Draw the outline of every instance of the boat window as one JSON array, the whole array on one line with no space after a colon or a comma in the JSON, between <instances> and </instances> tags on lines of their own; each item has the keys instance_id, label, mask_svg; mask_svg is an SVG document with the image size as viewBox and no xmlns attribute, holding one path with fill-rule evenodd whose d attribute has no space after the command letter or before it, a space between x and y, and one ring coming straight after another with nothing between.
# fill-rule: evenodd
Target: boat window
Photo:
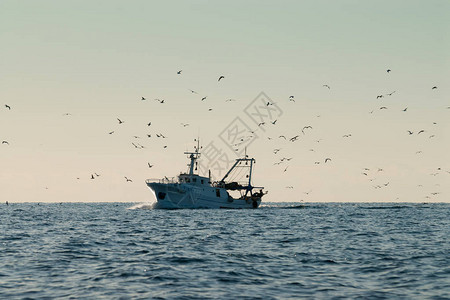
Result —
<instances>
[{"instance_id":1,"label":"boat window","mask_svg":"<svg viewBox=\"0 0 450 300\"><path fill-rule=\"evenodd\" d=\"M193 178L193 182L196 182L198 180L195 178Z\"/></svg>"},{"instance_id":2,"label":"boat window","mask_svg":"<svg viewBox=\"0 0 450 300\"><path fill-rule=\"evenodd\" d=\"M166 194L167 193L159 192L158 194L158 198L163 200L165 198Z\"/></svg>"},{"instance_id":3,"label":"boat window","mask_svg":"<svg viewBox=\"0 0 450 300\"><path fill-rule=\"evenodd\" d=\"M218 189L216 189L216 196L219 197L220 197L220 190Z\"/></svg>"},{"instance_id":4,"label":"boat window","mask_svg":"<svg viewBox=\"0 0 450 300\"><path fill-rule=\"evenodd\" d=\"M190 181L190 179L188 178L186 178L186 182L189 183Z\"/></svg>"},{"instance_id":5,"label":"boat window","mask_svg":"<svg viewBox=\"0 0 450 300\"><path fill-rule=\"evenodd\" d=\"M204 180L201 180L201 184L204 184Z\"/></svg>"}]
</instances>

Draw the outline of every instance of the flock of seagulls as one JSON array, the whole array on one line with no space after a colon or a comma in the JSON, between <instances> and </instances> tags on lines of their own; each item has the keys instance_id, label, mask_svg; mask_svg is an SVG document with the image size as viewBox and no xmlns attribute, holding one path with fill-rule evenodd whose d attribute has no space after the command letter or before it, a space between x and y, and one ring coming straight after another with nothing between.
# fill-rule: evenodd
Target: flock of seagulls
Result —
<instances>
[{"instance_id":1,"label":"flock of seagulls","mask_svg":"<svg viewBox=\"0 0 450 300\"><path fill-rule=\"evenodd\" d=\"M292 136L280 134L277 139L281 139L288 143L295 143L305 136L311 131L314 131L313 126L309 125L304 125L298 133ZM274 163L274 165L283 165L282 169L282 173L289 172L289 162L295 157L283 157ZM277 126L278 119L273 120L264 121L257 124L258 128L262 128L268 126ZM324 157L320 160L315 160L313 165L328 164L333 164L332 158L328 157ZM136 149L145 149L146 147L140 143L136 142L141 136L135 135L131 136L136 140L130 144ZM406 131L408 135L415 135L426 134L426 129L412 129ZM368 177L370 182L375 180L369 168L364 168L362 175ZM248 139L252 138L256 131L250 131L250 135L240 140L241 141L231 146L238 147ZM375 99L382 99L386 97L391 97L398 91L391 92L377 95ZM390 181L372 186L376 189L388 188L390 185ZM167 138L166 134L160 133L154 133L155 137L163 140ZM119 126L126 126L124 118L116 117ZM101 175L94 172L89 176L90 180L96 180ZM273 154L277 155L283 151L283 148L278 147L272 150ZM296 101L294 95L290 95L287 102L292 102L294 106ZM164 105L165 99L155 98L154 101ZM132 179L124 175L125 183L133 183ZM219 75L217 82L225 81L225 75ZM190 94L199 95L198 92L192 89L188 89ZM2 140L1 145L10 146L10 143L6 140ZM348 138L352 137L352 133L348 133L341 136L344 138ZM11 111L12 107L6 103L4 106L6 110ZM331 87L327 83L321 86L331 91ZM154 168L154 163L146 162L148 168ZM140 101L147 101L148 96L140 96ZM267 107L275 105L273 102L268 101L265 103ZM201 96L200 101L205 102L209 96ZM175 74L182 76L184 70L178 70ZM380 106L378 110L387 110L388 106ZM186 127L190 125L189 123L180 123L181 127ZM288 185L286 189L295 189L295 185ZM107 133L112 136L117 130L112 130ZM148 128L152 126L152 121L145 124ZM230 98L224 102L232 102L237 100ZM434 172L433 176L439 175L441 170L439 168L438 172ZM429 197L434 196L439 194L439 192L433 192ZM409 107L405 107L402 111L406 113ZM64 113L63 116L70 116L72 113ZM430 90L436 90L438 86L433 86ZM146 134L147 138L152 138L152 134ZM436 134L431 134L428 138L434 138ZM388 74L392 72L391 68L386 70ZM311 190L303 193L309 196ZM319 143L324 139L319 139L314 141ZM383 168L378 168L378 172L383 172ZM168 145L163 145L162 148L167 149ZM270 140L274 140L277 138L267 137ZM422 153L422 151L417 151L416 154ZM309 149L309 151L314 152L314 149ZM214 110L209 107L208 111ZM446 108L450 109L450 106Z\"/></svg>"}]
</instances>

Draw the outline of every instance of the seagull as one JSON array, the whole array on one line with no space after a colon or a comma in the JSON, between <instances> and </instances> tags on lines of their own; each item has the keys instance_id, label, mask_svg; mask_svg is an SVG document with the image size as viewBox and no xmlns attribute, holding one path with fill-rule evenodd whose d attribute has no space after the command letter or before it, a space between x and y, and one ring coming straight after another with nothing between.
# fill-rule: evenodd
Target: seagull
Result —
<instances>
[{"instance_id":1,"label":"seagull","mask_svg":"<svg viewBox=\"0 0 450 300\"><path fill-rule=\"evenodd\" d=\"M114 131L112 131L108 133L110 134L110 135L114 133Z\"/></svg>"},{"instance_id":2,"label":"seagull","mask_svg":"<svg viewBox=\"0 0 450 300\"><path fill-rule=\"evenodd\" d=\"M225 78L223 75L219 77L218 81L220 81L220 80Z\"/></svg>"},{"instance_id":3,"label":"seagull","mask_svg":"<svg viewBox=\"0 0 450 300\"><path fill-rule=\"evenodd\" d=\"M118 123L121 124L125 122L123 121L118 118L116 119L120 122Z\"/></svg>"},{"instance_id":4,"label":"seagull","mask_svg":"<svg viewBox=\"0 0 450 300\"><path fill-rule=\"evenodd\" d=\"M125 175L124 178L125 178L127 182L132 182L132 180L127 178Z\"/></svg>"},{"instance_id":5,"label":"seagull","mask_svg":"<svg viewBox=\"0 0 450 300\"><path fill-rule=\"evenodd\" d=\"M202 101L206 100L207 96L206 96L202 98L201 101Z\"/></svg>"},{"instance_id":6,"label":"seagull","mask_svg":"<svg viewBox=\"0 0 450 300\"><path fill-rule=\"evenodd\" d=\"M386 69L387 73L391 72L391 69L387 69L387 71Z\"/></svg>"},{"instance_id":7,"label":"seagull","mask_svg":"<svg viewBox=\"0 0 450 300\"><path fill-rule=\"evenodd\" d=\"M199 94L195 91L190 89L188 90L192 92L190 93Z\"/></svg>"},{"instance_id":8,"label":"seagull","mask_svg":"<svg viewBox=\"0 0 450 300\"><path fill-rule=\"evenodd\" d=\"M64 113L63 116L67 116L71 115L71 113Z\"/></svg>"},{"instance_id":9,"label":"seagull","mask_svg":"<svg viewBox=\"0 0 450 300\"><path fill-rule=\"evenodd\" d=\"M382 95L378 95L376 98L377 99L385 97Z\"/></svg>"},{"instance_id":10,"label":"seagull","mask_svg":"<svg viewBox=\"0 0 450 300\"><path fill-rule=\"evenodd\" d=\"M9 142L5 140L4 141L3 139L2 144L6 144L9 145Z\"/></svg>"},{"instance_id":11,"label":"seagull","mask_svg":"<svg viewBox=\"0 0 450 300\"><path fill-rule=\"evenodd\" d=\"M423 132L425 132L425 130L421 130L416 134L419 134Z\"/></svg>"},{"instance_id":12,"label":"seagull","mask_svg":"<svg viewBox=\"0 0 450 300\"><path fill-rule=\"evenodd\" d=\"M286 172L289 166L287 166L284 170L283 172Z\"/></svg>"},{"instance_id":13,"label":"seagull","mask_svg":"<svg viewBox=\"0 0 450 300\"><path fill-rule=\"evenodd\" d=\"M410 134L408 135L413 135L411 134L415 133L409 130L406 131Z\"/></svg>"},{"instance_id":14,"label":"seagull","mask_svg":"<svg viewBox=\"0 0 450 300\"><path fill-rule=\"evenodd\" d=\"M265 125L265 122L262 122L258 124L258 126Z\"/></svg>"},{"instance_id":15,"label":"seagull","mask_svg":"<svg viewBox=\"0 0 450 300\"><path fill-rule=\"evenodd\" d=\"M437 86L433 86L432 89L437 89Z\"/></svg>"},{"instance_id":16,"label":"seagull","mask_svg":"<svg viewBox=\"0 0 450 300\"><path fill-rule=\"evenodd\" d=\"M149 162L148 165L148 167L151 168L153 167L153 164L152 166Z\"/></svg>"},{"instance_id":17,"label":"seagull","mask_svg":"<svg viewBox=\"0 0 450 300\"><path fill-rule=\"evenodd\" d=\"M284 135L280 135L279 138L284 138L286 141L286 137Z\"/></svg>"},{"instance_id":18,"label":"seagull","mask_svg":"<svg viewBox=\"0 0 450 300\"><path fill-rule=\"evenodd\" d=\"M147 99L145 97L141 97L142 102L143 101Z\"/></svg>"},{"instance_id":19,"label":"seagull","mask_svg":"<svg viewBox=\"0 0 450 300\"><path fill-rule=\"evenodd\" d=\"M390 96L396 92L397 91L394 91L385 95Z\"/></svg>"},{"instance_id":20,"label":"seagull","mask_svg":"<svg viewBox=\"0 0 450 300\"><path fill-rule=\"evenodd\" d=\"M291 138L290 139L291 142L293 142L297 140L299 136L300 135L297 135Z\"/></svg>"},{"instance_id":21,"label":"seagull","mask_svg":"<svg viewBox=\"0 0 450 300\"><path fill-rule=\"evenodd\" d=\"M95 179L94 175L92 174L91 173L91 178L89 179Z\"/></svg>"},{"instance_id":22,"label":"seagull","mask_svg":"<svg viewBox=\"0 0 450 300\"><path fill-rule=\"evenodd\" d=\"M275 149L273 150L274 154L277 154L281 149L282 148L278 149Z\"/></svg>"},{"instance_id":23,"label":"seagull","mask_svg":"<svg viewBox=\"0 0 450 300\"><path fill-rule=\"evenodd\" d=\"M352 135L350 134L346 134L348 135L343 135L343 137L346 137L344 138L349 137Z\"/></svg>"},{"instance_id":24,"label":"seagull","mask_svg":"<svg viewBox=\"0 0 450 300\"><path fill-rule=\"evenodd\" d=\"M224 102L237 101L234 99L228 99Z\"/></svg>"},{"instance_id":25,"label":"seagull","mask_svg":"<svg viewBox=\"0 0 450 300\"><path fill-rule=\"evenodd\" d=\"M330 158L326 158L325 160L325 164L327 161L331 161L331 159Z\"/></svg>"},{"instance_id":26,"label":"seagull","mask_svg":"<svg viewBox=\"0 0 450 300\"><path fill-rule=\"evenodd\" d=\"M182 70L179 70L177 73L179 76L182 72Z\"/></svg>"},{"instance_id":27,"label":"seagull","mask_svg":"<svg viewBox=\"0 0 450 300\"><path fill-rule=\"evenodd\" d=\"M289 96L289 100L292 101L294 101L295 103L294 96Z\"/></svg>"},{"instance_id":28,"label":"seagull","mask_svg":"<svg viewBox=\"0 0 450 300\"><path fill-rule=\"evenodd\" d=\"M274 126L277 121L277 119L275 120L272 122L271 122Z\"/></svg>"},{"instance_id":29,"label":"seagull","mask_svg":"<svg viewBox=\"0 0 450 300\"><path fill-rule=\"evenodd\" d=\"M325 87L329 89L330 89L330 86L326 84L324 84L323 87Z\"/></svg>"},{"instance_id":30,"label":"seagull","mask_svg":"<svg viewBox=\"0 0 450 300\"><path fill-rule=\"evenodd\" d=\"M11 110L11 107L9 105L5 104L5 107L9 110Z\"/></svg>"},{"instance_id":31,"label":"seagull","mask_svg":"<svg viewBox=\"0 0 450 300\"><path fill-rule=\"evenodd\" d=\"M402 110L405 112L406 112L408 108L407 106L405 109Z\"/></svg>"},{"instance_id":32,"label":"seagull","mask_svg":"<svg viewBox=\"0 0 450 300\"><path fill-rule=\"evenodd\" d=\"M189 126L189 124L187 123L182 123L180 124L184 127Z\"/></svg>"},{"instance_id":33,"label":"seagull","mask_svg":"<svg viewBox=\"0 0 450 300\"><path fill-rule=\"evenodd\" d=\"M382 109L387 109L387 107L383 106L384 107L380 107L380 111Z\"/></svg>"},{"instance_id":34,"label":"seagull","mask_svg":"<svg viewBox=\"0 0 450 300\"><path fill-rule=\"evenodd\" d=\"M151 122L150 121L147 125L147 126L151 126Z\"/></svg>"},{"instance_id":35,"label":"seagull","mask_svg":"<svg viewBox=\"0 0 450 300\"><path fill-rule=\"evenodd\" d=\"M304 126L302 130L302 133L305 134L304 131L304 130L310 128L308 129L313 129L312 126Z\"/></svg>"},{"instance_id":36,"label":"seagull","mask_svg":"<svg viewBox=\"0 0 450 300\"><path fill-rule=\"evenodd\" d=\"M210 108L209 107L208 111L212 111L214 109Z\"/></svg>"},{"instance_id":37,"label":"seagull","mask_svg":"<svg viewBox=\"0 0 450 300\"><path fill-rule=\"evenodd\" d=\"M99 177L100 175L96 173L93 173L97 176L95 177Z\"/></svg>"}]
</instances>

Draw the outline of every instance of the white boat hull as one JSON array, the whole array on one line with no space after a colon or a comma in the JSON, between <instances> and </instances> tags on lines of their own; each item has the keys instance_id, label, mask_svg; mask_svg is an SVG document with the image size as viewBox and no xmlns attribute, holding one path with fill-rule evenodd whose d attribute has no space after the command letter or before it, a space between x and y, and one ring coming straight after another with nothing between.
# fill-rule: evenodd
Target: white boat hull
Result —
<instances>
[{"instance_id":1,"label":"white boat hull","mask_svg":"<svg viewBox=\"0 0 450 300\"><path fill-rule=\"evenodd\" d=\"M153 207L161 209L186 209L207 208L211 208L215 209L219 208L230 209L245 209L258 208L261 202L261 198L257 197L244 199L237 199L230 197L225 188L204 187L185 184L166 184L154 182L147 182L147 185L153 193L156 200L156 202Z\"/></svg>"}]
</instances>

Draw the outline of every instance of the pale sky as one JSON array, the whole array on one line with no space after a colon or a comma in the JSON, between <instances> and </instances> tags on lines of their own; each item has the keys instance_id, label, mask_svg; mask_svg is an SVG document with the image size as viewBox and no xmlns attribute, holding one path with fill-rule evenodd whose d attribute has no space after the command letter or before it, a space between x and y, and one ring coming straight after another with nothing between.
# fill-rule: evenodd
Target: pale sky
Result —
<instances>
[{"instance_id":1,"label":"pale sky","mask_svg":"<svg viewBox=\"0 0 450 300\"><path fill-rule=\"evenodd\" d=\"M269 193L262 200L267 202L450 202L450 34L450 1L105 1L0 1L0 140L9 142L0 144L0 200L12 202L152 202L154 197L145 184L145 179L176 176L187 169L188 158L182 152L193 149L195 138L199 137L204 148L211 144L230 159L237 157L226 144L228 129L241 128L252 131L243 134L252 141L246 152L257 160L253 185L264 186ZM263 115L266 108L273 109L260 126L250 116L256 106ZM225 174L209 165L216 179ZM265 106L262 91L274 105ZM288 141L298 134L297 141ZM202 165L208 164L205 154ZM125 176L134 181L126 183Z\"/></svg>"}]
</instances>

